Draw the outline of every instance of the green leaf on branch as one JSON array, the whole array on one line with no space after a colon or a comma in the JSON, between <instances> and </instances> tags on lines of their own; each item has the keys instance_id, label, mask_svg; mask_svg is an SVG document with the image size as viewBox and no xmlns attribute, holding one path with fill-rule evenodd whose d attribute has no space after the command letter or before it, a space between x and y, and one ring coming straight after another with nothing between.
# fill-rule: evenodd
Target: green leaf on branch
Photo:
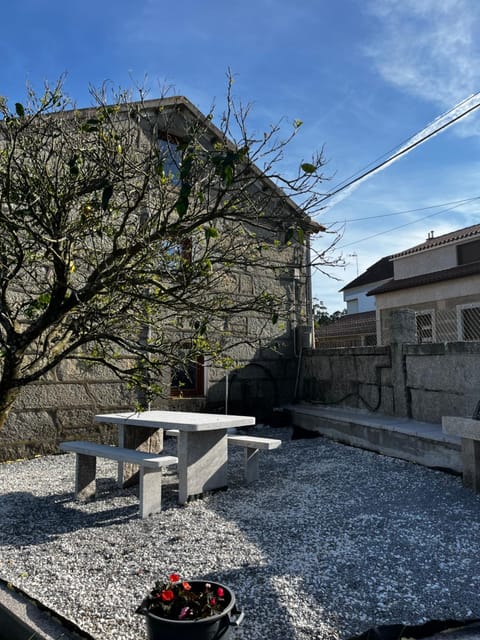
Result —
<instances>
[{"instance_id":1,"label":"green leaf on branch","mask_svg":"<svg viewBox=\"0 0 480 640\"><path fill-rule=\"evenodd\" d=\"M191 190L191 186L187 183L183 183L180 190L179 196L176 203L175 207L177 212L180 217L183 217L186 213L188 209L189 203L189 198Z\"/></svg>"},{"instance_id":2,"label":"green leaf on branch","mask_svg":"<svg viewBox=\"0 0 480 640\"><path fill-rule=\"evenodd\" d=\"M217 238L219 235L218 229L215 227L211 226L204 228L205 237L207 240L213 238Z\"/></svg>"},{"instance_id":3,"label":"green leaf on branch","mask_svg":"<svg viewBox=\"0 0 480 640\"><path fill-rule=\"evenodd\" d=\"M233 183L234 173L233 166L229 165L226 165L224 169L224 180L225 186L229 186Z\"/></svg>"},{"instance_id":4,"label":"green leaf on branch","mask_svg":"<svg viewBox=\"0 0 480 640\"><path fill-rule=\"evenodd\" d=\"M301 168L304 173L312 174L315 173L316 169L316 166L310 163L302 163Z\"/></svg>"},{"instance_id":5,"label":"green leaf on branch","mask_svg":"<svg viewBox=\"0 0 480 640\"><path fill-rule=\"evenodd\" d=\"M16 112L19 117L24 117L25 115L25 111L23 106L21 103L17 102L16 104L15 102L15 108Z\"/></svg>"},{"instance_id":6,"label":"green leaf on branch","mask_svg":"<svg viewBox=\"0 0 480 640\"><path fill-rule=\"evenodd\" d=\"M34 317L35 313L36 312L45 310L49 304L51 299L51 293L44 293L39 295L36 299L32 300L31 302L25 310L26 317L30 319Z\"/></svg>"}]
</instances>

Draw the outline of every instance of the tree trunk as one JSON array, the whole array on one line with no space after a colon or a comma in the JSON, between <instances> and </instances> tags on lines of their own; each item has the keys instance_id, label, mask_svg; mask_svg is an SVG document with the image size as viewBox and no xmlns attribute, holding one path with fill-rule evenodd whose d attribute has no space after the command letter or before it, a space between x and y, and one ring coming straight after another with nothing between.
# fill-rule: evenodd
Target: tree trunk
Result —
<instances>
[{"instance_id":1,"label":"tree trunk","mask_svg":"<svg viewBox=\"0 0 480 640\"><path fill-rule=\"evenodd\" d=\"M2 385L0 385L0 430L4 427L11 410L16 400L20 393L20 388L14 387L16 388L8 387L6 388Z\"/></svg>"}]
</instances>

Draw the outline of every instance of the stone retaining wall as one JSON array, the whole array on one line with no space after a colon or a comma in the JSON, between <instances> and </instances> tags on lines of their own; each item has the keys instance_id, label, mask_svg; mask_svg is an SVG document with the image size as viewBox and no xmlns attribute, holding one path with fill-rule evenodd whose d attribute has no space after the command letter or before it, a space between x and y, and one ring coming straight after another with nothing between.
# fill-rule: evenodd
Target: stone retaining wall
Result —
<instances>
[{"instance_id":1,"label":"stone retaining wall","mask_svg":"<svg viewBox=\"0 0 480 640\"><path fill-rule=\"evenodd\" d=\"M387 415L401 416L427 422L440 423L443 415L453 415L471 417L480 398L480 342L456 342L443 344L394 344L386 346L317 350L304 351L302 373L300 383L300 398L305 401L376 410Z\"/></svg>"}]
</instances>

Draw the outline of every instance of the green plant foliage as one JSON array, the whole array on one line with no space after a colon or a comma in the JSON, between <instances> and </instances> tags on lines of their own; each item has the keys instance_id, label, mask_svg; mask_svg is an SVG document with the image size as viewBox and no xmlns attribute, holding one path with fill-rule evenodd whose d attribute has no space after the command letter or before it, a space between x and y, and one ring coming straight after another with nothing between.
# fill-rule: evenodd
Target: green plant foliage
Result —
<instances>
[{"instance_id":1,"label":"green plant foliage","mask_svg":"<svg viewBox=\"0 0 480 640\"><path fill-rule=\"evenodd\" d=\"M302 163L301 166L302 171L308 174L312 174L316 172L317 168L314 164L308 163Z\"/></svg>"}]
</instances>

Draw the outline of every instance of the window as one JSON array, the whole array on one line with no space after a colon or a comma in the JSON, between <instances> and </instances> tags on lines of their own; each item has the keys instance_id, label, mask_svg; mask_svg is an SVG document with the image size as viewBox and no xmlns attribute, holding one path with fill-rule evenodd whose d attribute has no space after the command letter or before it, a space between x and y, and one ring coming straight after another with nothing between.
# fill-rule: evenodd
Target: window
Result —
<instances>
[{"instance_id":1,"label":"window","mask_svg":"<svg viewBox=\"0 0 480 640\"><path fill-rule=\"evenodd\" d=\"M171 138L158 138L158 146L160 153L160 157L163 163L163 169L164 173L171 181L175 185L179 185L180 181L180 168L182 160L182 156L180 151L178 148L178 142Z\"/></svg>"},{"instance_id":2,"label":"window","mask_svg":"<svg viewBox=\"0 0 480 640\"><path fill-rule=\"evenodd\" d=\"M196 397L205 395L204 382L205 378L204 373L204 361L203 357L199 357L196 362L192 362L172 368L171 379L171 397Z\"/></svg>"},{"instance_id":3,"label":"window","mask_svg":"<svg viewBox=\"0 0 480 640\"><path fill-rule=\"evenodd\" d=\"M433 312L422 312L424 311L416 313L416 323L417 343L432 343L434 340L434 329Z\"/></svg>"},{"instance_id":4,"label":"window","mask_svg":"<svg viewBox=\"0 0 480 640\"><path fill-rule=\"evenodd\" d=\"M475 241L463 244L457 246L457 261L458 265L461 265L470 263L480 261L480 240L475 240Z\"/></svg>"},{"instance_id":5,"label":"window","mask_svg":"<svg viewBox=\"0 0 480 640\"><path fill-rule=\"evenodd\" d=\"M457 307L457 317L458 339L466 341L480 341L480 305L471 304L469 305L461 305Z\"/></svg>"},{"instance_id":6,"label":"window","mask_svg":"<svg viewBox=\"0 0 480 640\"><path fill-rule=\"evenodd\" d=\"M353 299L346 300L347 306L347 314L354 314L359 312L359 303L358 298L351 298Z\"/></svg>"}]
</instances>

